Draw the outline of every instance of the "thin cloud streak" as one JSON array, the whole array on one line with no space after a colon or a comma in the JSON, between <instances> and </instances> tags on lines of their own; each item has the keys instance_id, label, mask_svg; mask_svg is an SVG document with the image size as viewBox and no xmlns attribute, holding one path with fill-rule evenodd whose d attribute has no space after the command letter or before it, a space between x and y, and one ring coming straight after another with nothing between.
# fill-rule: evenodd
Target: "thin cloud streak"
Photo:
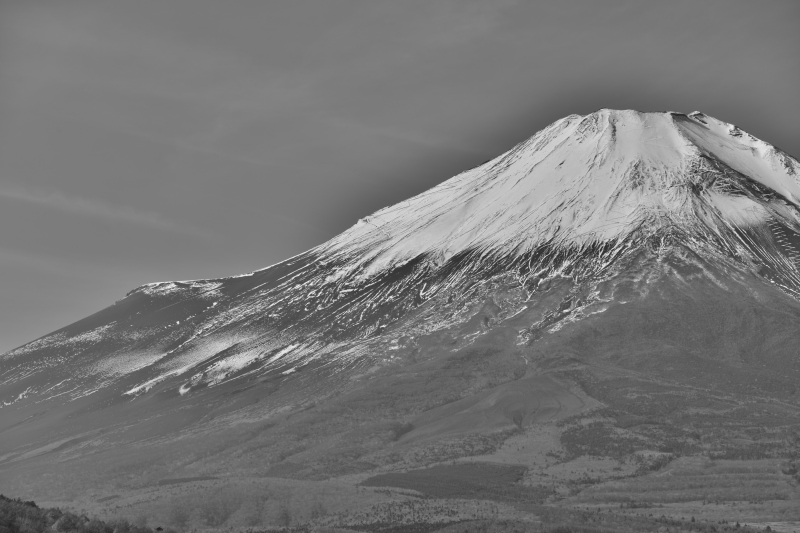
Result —
<instances>
[{"instance_id":1,"label":"thin cloud streak","mask_svg":"<svg viewBox=\"0 0 800 533\"><path fill-rule=\"evenodd\" d=\"M31 269L50 274L59 279L63 278L89 280L97 281L98 277L102 275L103 279L111 278L112 269L103 269L94 264L88 263L78 263L62 258L26 252L0 246L0 266L13 266Z\"/></svg>"},{"instance_id":2,"label":"thin cloud streak","mask_svg":"<svg viewBox=\"0 0 800 533\"><path fill-rule=\"evenodd\" d=\"M211 233L192 226L167 219L156 213L138 210L130 206L116 205L99 200L66 195L58 191L49 191L28 188L6 183L0 183L0 197L23 202L61 211L70 214L103 218L146 227L203 238L211 238Z\"/></svg>"}]
</instances>

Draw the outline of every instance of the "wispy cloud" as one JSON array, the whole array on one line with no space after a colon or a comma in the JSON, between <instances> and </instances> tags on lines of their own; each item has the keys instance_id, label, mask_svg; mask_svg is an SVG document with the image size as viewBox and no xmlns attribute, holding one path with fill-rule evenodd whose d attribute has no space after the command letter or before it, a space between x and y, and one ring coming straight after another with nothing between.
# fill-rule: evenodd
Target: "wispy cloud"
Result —
<instances>
[{"instance_id":1,"label":"wispy cloud","mask_svg":"<svg viewBox=\"0 0 800 533\"><path fill-rule=\"evenodd\" d=\"M28 271L33 270L49 274L59 279L67 278L72 280L76 279L95 280L102 276L104 282L108 278L109 270L92 262L76 262L60 257L34 253L0 246L0 265L5 267L12 266L21 267Z\"/></svg>"},{"instance_id":2,"label":"wispy cloud","mask_svg":"<svg viewBox=\"0 0 800 533\"><path fill-rule=\"evenodd\" d=\"M7 183L0 182L0 197L36 205L76 215L103 218L160 230L202 237L210 237L210 233L199 228L193 226L168 219L157 213L139 210L129 206L117 205L100 200L67 195L55 190L36 189Z\"/></svg>"}]
</instances>

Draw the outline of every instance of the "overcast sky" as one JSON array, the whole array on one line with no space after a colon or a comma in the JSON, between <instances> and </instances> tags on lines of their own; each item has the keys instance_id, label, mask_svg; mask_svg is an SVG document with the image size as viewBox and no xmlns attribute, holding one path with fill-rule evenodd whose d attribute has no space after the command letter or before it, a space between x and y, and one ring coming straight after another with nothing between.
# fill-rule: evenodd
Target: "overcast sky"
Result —
<instances>
[{"instance_id":1,"label":"overcast sky","mask_svg":"<svg viewBox=\"0 0 800 533\"><path fill-rule=\"evenodd\" d=\"M0 353L106 307L140 284L156 281L227 276L263 268L327 240L363 216L422 191L505 150L562 116L588 113L604 107L703 112L735 124L796 156L800 155L800 3L796 0L518 1L296 1L168 0L116 2L0 0Z\"/></svg>"}]
</instances>

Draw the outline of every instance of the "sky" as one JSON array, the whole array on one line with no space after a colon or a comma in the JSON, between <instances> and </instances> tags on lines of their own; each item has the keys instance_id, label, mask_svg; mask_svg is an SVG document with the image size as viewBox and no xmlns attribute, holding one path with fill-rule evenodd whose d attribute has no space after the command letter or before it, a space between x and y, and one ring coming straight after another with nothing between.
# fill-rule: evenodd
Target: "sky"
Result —
<instances>
[{"instance_id":1,"label":"sky","mask_svg":"<svg viewBox=\"0 0 800 533\"><path fill-rule=\"evenodd\" d=\"M370 213L421 192L504 151L562 116L608 108L702 112L736 125L798 157L800 153L800 3L796 0L519 1L169 0L122 2L67 0L0 0L0 354L106 307L145 282L230 276L263 268L322 243Z\"/></svg>"}]
</instances>

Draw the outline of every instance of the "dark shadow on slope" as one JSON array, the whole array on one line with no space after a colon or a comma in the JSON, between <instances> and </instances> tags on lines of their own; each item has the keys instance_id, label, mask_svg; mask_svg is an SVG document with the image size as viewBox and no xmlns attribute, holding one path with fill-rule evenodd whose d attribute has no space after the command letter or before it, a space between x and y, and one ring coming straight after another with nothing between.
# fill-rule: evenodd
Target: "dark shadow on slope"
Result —
<instances>
[{"instance_id":1,"label":"dark shadow on slope","mask_svg":"<svg viewBox=\"0 0 800 533\"><path fill-rule=\"evenodd\" d=\"M399 473L380 474L369 478L360 484L364 486L379 487L393 487L417 491L431 498L455 498L535 503L542 501L552 493L551 489L544 487L532 487L519 484L528 468L522 466L469 462L435 466L430 468Z\"/></svg>"}]
</instances>

